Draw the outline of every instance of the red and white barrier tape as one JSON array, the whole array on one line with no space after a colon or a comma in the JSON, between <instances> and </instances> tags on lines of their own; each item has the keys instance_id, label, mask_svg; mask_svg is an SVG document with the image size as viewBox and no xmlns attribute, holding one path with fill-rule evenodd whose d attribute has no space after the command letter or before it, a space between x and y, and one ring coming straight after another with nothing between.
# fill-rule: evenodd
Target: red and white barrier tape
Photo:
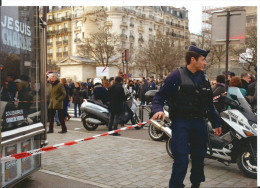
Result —
<instances>
[{"instance_id":1,"label":"red and white barrier tape","mask_svg":"<svg viewBox=\"0 0 260 188\"><path fill-rule=\"evenodd\" d=\"M80 142L86 141L94 139L98 137L105 136L115 133L133 128L139 126L149 123L151 122L149 121L145 122L144 122L129 126L125 127L112 131L107 132L102 134L94 135L94 136L76 140L59 144L53 145L54 146L49 146L33 150L7 156L1 158L1 163L24 158L43 153L55 150L61 148L65 147L63 146L68 146L72 145L77 144Z\"/></svg>"}]
</instances>

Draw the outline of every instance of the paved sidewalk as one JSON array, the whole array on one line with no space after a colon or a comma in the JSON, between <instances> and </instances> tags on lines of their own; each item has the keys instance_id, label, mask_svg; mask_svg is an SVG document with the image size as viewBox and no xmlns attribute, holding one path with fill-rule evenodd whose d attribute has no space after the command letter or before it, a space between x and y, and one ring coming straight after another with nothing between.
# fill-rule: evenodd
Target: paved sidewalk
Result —
<instances>
[{"instance_id":1,"label":"paved sidewalk","mask_svg":"<svg viewBox=\"0 0 260 188\"><path fill-rule=\"evenodd\" d=\"M165 142L147 141L122 137L106 136L99 138L84 142L46 153L42 155L42 169L46 172L48 172L65 177L69 177L76 181L85 182L94 186L101 187L137 187L146 188L154 187L158 188L163 187L168 187L168 182L171 174L172 160L168 155L165 148ZM235 164L228 166L214 160L205 159L205 171L206 181L200 187L257 187L257 180L246 178L239 170ZM82 138L95 135L91 133L86 133L69 130L67 134L58 134L59 129L55 129L55 134L48 134L49 145L57 144ZM190 166L185 181L185 185L190 188L189 176ZM52 187L60 187L58 182Z\"/></svg>"}]
</instances>

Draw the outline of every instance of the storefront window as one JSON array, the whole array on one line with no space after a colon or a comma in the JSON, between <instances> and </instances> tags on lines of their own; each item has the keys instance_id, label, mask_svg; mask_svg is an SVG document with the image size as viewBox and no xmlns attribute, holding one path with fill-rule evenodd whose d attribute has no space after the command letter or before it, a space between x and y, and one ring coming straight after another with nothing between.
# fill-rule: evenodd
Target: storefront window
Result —
<instances>
[{"instance_id":1,"label":"storefront window","mask_svg":"<svg viewBox=\"0 0 260 188\"><path fill-rule=\"evenodd\" d=\"M31 125L40 121L40 103L41 99L40 95L39 58L39 43L38 12L36 7L1 7L1 21L0 30L1 34L0 53L0 63L4 68L1 72L0 112L2 132L20 127Z\"/></svg>"}]
</instances>

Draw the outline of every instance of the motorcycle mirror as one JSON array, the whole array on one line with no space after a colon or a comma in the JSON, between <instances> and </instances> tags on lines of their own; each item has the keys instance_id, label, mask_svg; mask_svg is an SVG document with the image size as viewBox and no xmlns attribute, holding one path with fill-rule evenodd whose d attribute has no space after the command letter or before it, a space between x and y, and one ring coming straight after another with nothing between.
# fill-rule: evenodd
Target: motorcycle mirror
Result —
<instances>
[{"instance_id":1,"label":"motorcycle mirror","mask_svg":"<svg viewBox=\"0 0 260 188\"><path fill-rule=\"evenodd\" d=\"M233 100L237 100L238 102L238 99L236 95L232 94L230 94L230 95Z\"/></svg>"}]
</instances>

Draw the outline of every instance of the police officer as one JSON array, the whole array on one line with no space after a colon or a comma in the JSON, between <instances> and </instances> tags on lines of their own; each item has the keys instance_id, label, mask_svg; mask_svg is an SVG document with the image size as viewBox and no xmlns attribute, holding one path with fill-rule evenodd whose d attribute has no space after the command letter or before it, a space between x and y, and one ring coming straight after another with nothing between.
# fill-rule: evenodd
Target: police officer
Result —
<instances>
[{"instance_id":1,"label":"police officer","mask_svg":"<svg viewBox=\"0 0 260 188\"><path fill-rule=\"evenodd\" d=\"M154 81L154 77L152 76L151 75L149 81L150 81L148 90L156 90L156 85Z\"/></svg>"},{"instance_id":2,"label":"police officer","mask_svg":"<svg viewBox=\"0 0 260 188\"><path fill-rule=\"evenodd\" d=\"M168 101L170 118L172 121L171 127L172 131L171 150L174 157L174 161L172 169L172 173L169 184L169 188L178 187L184 187L183 181L186 175L189 161L188 156L190 152L192 164L190 179L193 187L199 187L201 182L205 182L204 169L204 160L207 150L207 129L205 123L205 118L209 118L215 131L215 135L219 136L222 132L220 125L220 120L213 104L212 90L209 82L203 71L206 65L206 57L209 52L201 49L192 44L186 54L186 62L187 64L185 68L179 68L173 71L165 80L165 82L161 89L156 94L153 100L152 105L154 113L153 120L160 119L164 120L165 116L163 111L164 101Z\"/></svg>"}]
</instances>

